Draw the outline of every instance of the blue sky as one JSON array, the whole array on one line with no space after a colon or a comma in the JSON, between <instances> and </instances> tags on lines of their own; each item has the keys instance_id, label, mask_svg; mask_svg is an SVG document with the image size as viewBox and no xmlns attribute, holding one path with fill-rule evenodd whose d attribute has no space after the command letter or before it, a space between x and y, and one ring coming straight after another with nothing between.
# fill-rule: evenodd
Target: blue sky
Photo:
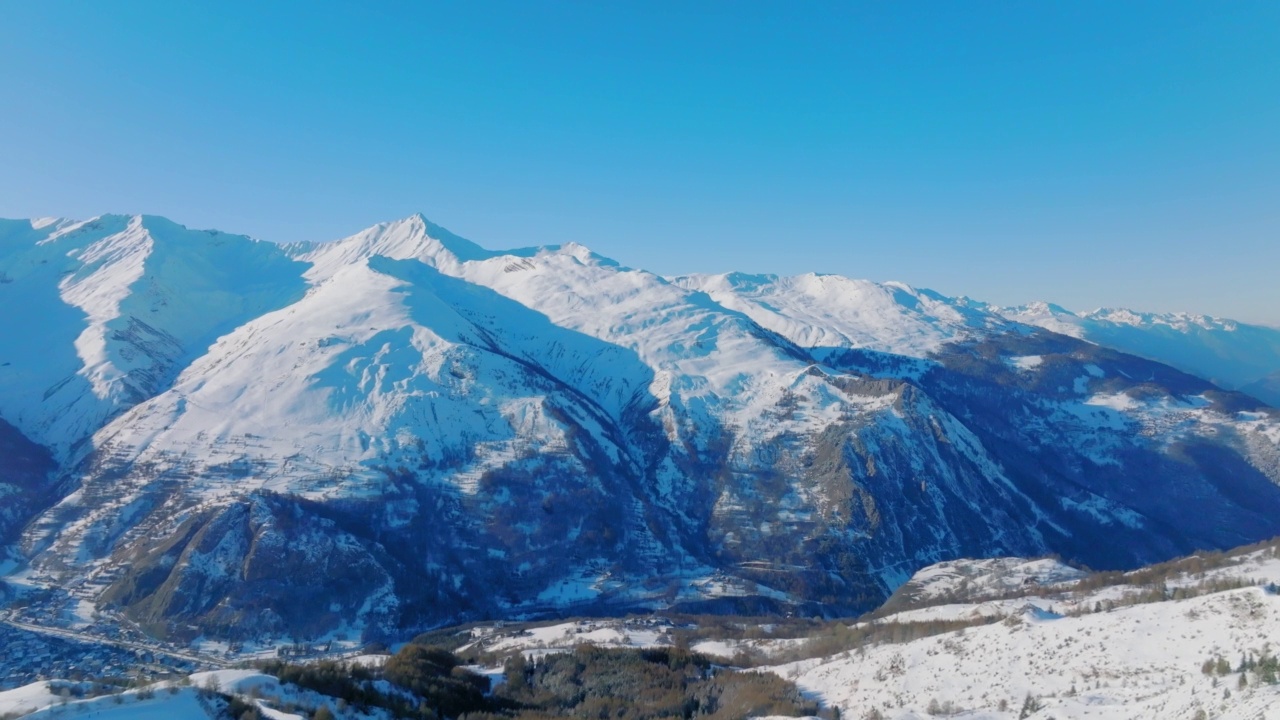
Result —
<instances>
[{"instance_id":1,"label":"blue sky","mask_svg":"<svg viewBox=\"0 0 1280 720\"><path fill-rule=\"evenodd\" d=\"M416 211L491 248L579 241L626 264L666 274L736 270L790 274L815 271L913 284L1005 304L1047 299L1078 309L1108 306L1207 312L1280 325L1280 2L569 3L52 2L0 4L0 216L89 216L105 212L144 212L274 240L331 239Z\"/></svg>"}]
</instances>

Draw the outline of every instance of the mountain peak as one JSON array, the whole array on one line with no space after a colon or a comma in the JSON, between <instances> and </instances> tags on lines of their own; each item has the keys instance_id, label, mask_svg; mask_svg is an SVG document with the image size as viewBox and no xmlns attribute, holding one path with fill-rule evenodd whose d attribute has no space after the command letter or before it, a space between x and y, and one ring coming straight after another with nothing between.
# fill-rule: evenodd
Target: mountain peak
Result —
<instances>
[{"instance_id":1,"label":"mountain peak","mask_svg":"<svg viewBox=\"0 0 1280 720\"><path fill-rule=\"evenodd\" d=\"M570 241L560 245L553 245L515 250L498 253L500 255L509 255L519 257L527 257L545 253L569 257L584 265L590 265L623 269L620 263L613 259L595 252L586 246L574 241Z\"/></svg>"},{"instance_id":2,"label":"mountain peak","mask_svg":"<svg viewBox=\"0 0 1280 720\"><path fill-rule=\"evenodd\" d=\"M434 258L446 253L459 263L489 259L503 254L488 250L473 242L455 234L442 226L434 223L419 212L401 219L378 224L352 237L376 238L375 242L388 241L404 249L414 248Z\"/></svg>"},{"instance_id":3,"label":"mountain peak","mask_svg":"<svg viewBox=\"0 0 1280 720\"><path fill-rule=\"evenodd\" d=\"M256 243L261 241L246 236L228 233L215 229L194 229L160 215L138 214L104 213L87 219L76 219L56 217L35 218L25 221L32 229L40 234L39 243L57 242L64 238L77 242L97 242L106 238L117 245L132 243L157 241L192 242L203 238L234 237Z\"/></svg>"},{"instance_id":4,"label":"mountain peak","mask_svg":"<svg viewBox=\"0 0 1280 720\"><path fill-rule=\"evenodd\" d=\"M1202 314L1183 312L1169 312L1163 313L1143 312L1122 308L1112 308L1104 307L1082 314L1084 318L1120 325L1128 325L1136 327L1166 326L1180 332L1187 332L1195 328L1210 331L1235 332L1240 324L1233 320Z\"/></svg>"},{"instance_id":5,"label":"mountain peak","mask_svg":"<svg viewBox=\"0 0 1280 720\"><path fill-rule=\"evenodd\" d=\"M1077 314L1060 305L1050 302L1041 300L1037 300L1015 309L1033 313L1039 313L1051 315L1057 315L1076 316Z\"/></svg>"},{"instance_id":6,"label":"mountain peak","mask_svg":"<svg viewBox=\"0 0 1280 720\"><path fill-rule=\"evenodd\" d=\"M437 268L455 268L466 262L487 259L496 254L452 233L446 229L427 220L423 214L415 213L402 219L379 223L348 237L332 242L299 245L294 251L295 257L314 263L313 277L330 276L344 267L365 262L371 257L380 256L400 260L415 259Z\"/></svg>"}]
</instances>

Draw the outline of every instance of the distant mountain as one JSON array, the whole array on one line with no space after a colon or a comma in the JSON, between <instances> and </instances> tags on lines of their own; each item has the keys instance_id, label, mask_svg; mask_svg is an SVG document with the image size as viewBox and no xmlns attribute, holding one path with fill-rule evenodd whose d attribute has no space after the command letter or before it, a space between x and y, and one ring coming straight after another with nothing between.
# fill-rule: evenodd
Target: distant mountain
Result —
<instances>
[{"instance_id":1,"label":"distant mountain","mask_svg":"<svg viewBox=\"0 0 1280 720\"><path fill-rule=\"evenodd\" d=\"M1209 380L1226 388L1242 390L1274 406L1280 405L1280 329L1202 315L1182 313L1141 313L1120 309L1101 309L1085 313L1074 313L1056 305L1040 302L1020 307L991 309L1011 320L1040 327L1164 363Z\"/></svg>"},{"instance_id":2,"label":"distant mountain","mask_svg":"<svg viewBox=\"0 0 1280 720\"><path fill-rule=\"evenodd\" d=\"M1280 371L1277 371L1241 387L1241 391L1255 397L1263 400L1274 407L1280 407Z\"/></svg>"},{"instance_id":3,"label":"distant mountain","mask_svg":"<svg viewBox=\"0 0 1280 720\"><path fill-rule=\"evenodd\" d=\"M957 558L1054 553L1098 567L1129 567L1205 547L1228 547L1280 533L1280 414L1254 399L1158 363L1011 319L979 303L906 287L827 276L661 276L620 265L577 244L490 252L417 216L378 225L341 241L281 246L142 216L106 216L85 222L54 220L0 222L0 303L29 311L0 317L0 415L43 471L14 485L25 499L0 519L28 563L21 581L50 589L24 612L36 618L97 616L170 637L380 635L470 618L675 605L687 609L851 613L875 606L926 564Z\"/></svg>"}]
</instances>

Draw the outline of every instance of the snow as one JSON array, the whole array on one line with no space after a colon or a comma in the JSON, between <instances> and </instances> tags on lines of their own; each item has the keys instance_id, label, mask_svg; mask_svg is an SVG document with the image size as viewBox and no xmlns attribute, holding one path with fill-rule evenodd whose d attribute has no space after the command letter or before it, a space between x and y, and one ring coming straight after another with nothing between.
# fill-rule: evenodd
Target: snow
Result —
<instances>
[{"instance_id":1,"label":"snow","mask_svg":"<svg viewBox=\"0 0 1280 720\"><path fill-rule=\"evenodd\" d=\"M303 714L290 713L279 710L275 705L290 705L311 709L327 704L332 711L335 705L333 698L308 690L301 689L295 686L283 684L275 677L247 669L228 669L192 674L189 679L195 688L216 688L218 692L235 695L252 701L258 708L263 717L273 720L304 720L312 715L309 711ZM375 712L375 717L382 713Z\"/></svg>"},{"instance_id":2,"label":"snow","mask_svg":"<svg viewBox=\"0 0 1280 720\"><path fill-rule=\"evenodd\" d=\"M690 649L696 652L723 658L732 658L740 649L740 645L738 641L708 640L696 643L690 646Z\"/></svg>"},{"instance_id":3,"label":"snow","mask_svg":"<svg viewBox=\"0 0 1280 720\"><path fill-rule=\"evenodd\" d=\"M1139 403L1127 394L1121 393L1112 393L1110 394L1099 394L1092 396L1085 401L1085 405L1098 406L1121 412L1134 409L1138 407Z\"/></svg>"},{"instance_id":4,"label":"snow","mask_svg":"<svg viewBox=\"0 0 1280 720\"><path fill-rule=\"evenodd\" d=\"M1088 339L1080 317L1060 306L1041 301L1037 301L1021 307L1003 308L992 306L992 310L1013 321L1036 326L1061 334L1081 339Z\"/></svg>"},{"instance_id":5,"label":"snow","mask_svg":"<svg viewBox=\"0 0 1280 720\"><path fill-rule=\"evenodd\" d=\"M801 647L808 641L804 638L766 638L756 639L703 640L690 646L691 650L728 661L732 661L737 654L744 651L758 656L769 657Z\"/></svg>"},{"instance_id":6,"label":"snow","mask_svg":"<svg viewBox=\"0 0 1280 720\"><path fill-rule=\"evenodd\" d=\"M492 626L473 629L474 642L464 646L458 652L479 648L486 652L502 653L518 650L532 656L571 651L577 645L587 643L602 647L646 648L672 645L668 624L651 621L633 621L617 619L601 619L567 622L515 630Z\"/></svg>"},{"instance_id":7,"label":"snow","mask_svg":"<svg viewBox=\"0 0 1280 720\"><path fill-rule=\"evenodd\" d=\"M1118 523L1133 529L1141 529L1145 524L1140 514L1097 496L1093 496L1082 502L1064 497L1059 500L1063 507L1087 513L1103 524L1110 525Z\"/></svg>"},{"instance_id":8,"label":"snow","mask_svg":"<svg viewBox=\"0 0 1280 720\"><path fill-rule=\"evenodd\" d=\"M1109 586L1079 597L1064 591L1071 576L1051 561L960 561L927 568L913 582L925 585L924 599L957 589L959 577L974 580L979 589L1008 585L1017 575L1038 570L1056 573L1057 587L1040 586L1041 596L1001 598L907 610L882 620L898 622L965 619L983 616L1000 621L903 643L871 645L832 656L775 666L768 670L796 681L803 690L855 717L875 706L888 718L927 718L930 703L950 703L963 718L1016 718L1028 693L1040 700L1044 708L1032 718L1191 718L1201 708L1214 718L1280 718L1280 687L1252 683L1240 690L1236 671L1219 680L1200 672L1205 660L1222 656L1235 668L1243 653L1275 652L1274 638L1280 636L1280 597L1255 586L1185 599L1140 604L1092 613L1095 603L1142 592L1143 587ZM1172 577L1168 587L1192 587L1206 580L1237 577L1253 582L1280 582L1280 560L1264 549L1199 575ZM993 585L983 582L982 570L996 567L1015 571Z\"/></svg>"},{"instance_id":9,"label":"snow","mask_svg":"<svg viewBox=\"0 0 1280 720\"><path fill-rule=\"evenodd\" d=\"M25 310L0 317L0 335L6 339L0 388L6 399L0 413L28 436L66 458L72 447L115 414L164 389L165 383L219 335L268 310L285 305L302 295L304 264L289 260L277 245L210 231L193 231L159 217L106 215L83 223L0 221L0 276L9 279L0 285L0 304Z\"/></svg>"},{"instance_id":10,"label":"snow","mask_svg":"<svg viewBox=\"0 0 1280 720\"><path fill-rule=\"evenodd\" d=\"M81 599L75 603L73 610L73 619L67 626L73 629L79 629L90 625L93 621L97 610L93 603L87 600Z\"/></svg>"},{"instance_id":11,"label":"snow","mask_svg":"<svg viewBox=\"0 0 1280 720\"><path fill-rule=\"evenodd\" d=\"M888 718L923 716L931 700L949 701L981 718L1014 718L1027 693L1040 698L1047 709L1031 717L1114 718L1190 717L1200 708L1217 712L1223 694L1199 668L1205 660L1220 653L1234 664L1244 650L1262 651L1266 638L1280 631L1280 602L1256 588L1179 601L1134 606L1109 612L1059 618L1043 613L1024 615L1019 623L1000 622L899 645L871 646L864 651L773 668L780 676L793 678L804 689L850 713L857 708L880 707ZM1225 705L1239 713L1224 717L1247 717L1244 708L1261 708L1280 701L1280 686L1249 687ZM1000 700L1007 701L1011 710L999 711ZM1234 673L1227 684L1236 695Z\"/></svg>"},{"instance_id":12,"label":"snow","mask_svg":"<svg viewBox=\"0 0 1280 720\"><path fill-rule=\"evenodd\" d=\"M357 666L373 668L384 666L391 656L382 654L363 654L343 659L346 663Z\"/></svg>"},{"instance_id":13,"label":"snow","mask_svg":"<svg viewBox=\"0 0 1280 720\"><path fill-rule=\"evenodd\" d=\"M571 604L591 601L599 595L598 580L591 578L575 578L571 577L562 580L546 588L538 595L538 599L545 602L550 601L559 604Z\"/></svg>"},{"instance_id":14,"label":"snow","mask_svg":"<svg viewBox=\"0 0 1280 720\"><path fill-rule=\"evenodd\" d=\"M6 691L0 691L0 715L27 713L59 701L59 689L51 687L51 682L42 681Z\"/></svg>"},{"instance_id":15,"label":"snow","mask_svg":"<svg viewBox=\"0 0 1280 720\"><path fill-rule=\"evenodd\" d=\"M273 690L278 688L279 680L272 676L266 675L252 669L224 669L226 670L209 671L192 674L190 678L192 684L198 687L213 687L222 692L247 694L255 690Z\"/></svg>"},{"instance_id":16,"label":"snow","mask_svg":"<svg viewBox=\"0 0 1280 720\"><path fill-rule=\"evenodd\" d=\"M945 596L952 596L962 591L974 595L991 595L1026 586L1030 581L1042 586L1073 582L1084 576L1084 572L1052 559L993 558L989 559L965 559L938 563L917 571L906 588L917 602L933 600Z\"/></svg>"},{"instance_id":17,"label":"snow","mask_svg":"<svg viewBox=\"0 0 1280 720\"><path fill-rule=\"evenodd\" d=\"M1027 371L1032 370L1040 366L1043 362L1044 358L1040 355L1033 355L1029 356L1017 356L1008 358L1006 361L1010 366L1018 370Z\"/></svg>"},{"instance_id":18,"label":"snow","mask_svg":"<svg viewBox=\"0 0 1280 720\"><path fill-rule=\"evenodd\" d=\"M72 703L65 709L55 705L27 716L32 719L73 716L91 717L95 720L205 720L210 716L197 699L195 691L189 688L181 690L176 694L170 694L166 691L158 691L151 699L140 699L135 691L117 696L105 696Z\"/></svg>"},{"instance_id":19,"label":"snow","mask_svg":"<svg viewBox=\"0 0 1280 720\"><path fill-rule=\"evenodd\" d=\"M261 716L273 720L304 720L311 717L311 710L322 705L336 707L335 699L282 683L276 677L245 669L233 669L198 673L188 676L185 686L166 681L151 685L144 690L132 690L82 699L60 696L60 688L78 685L64 680L41 682L0 693L0 715L13 714L28 718L87 717L109 720L205 720L214 715L216 699L202 698L199 693L209 688L221 694L229 694L256 705ZM366 713L350 711L344 717L369 720L387 718L387 713L376 709ZM276 705L290 705L305 709L303 714L280 711Z\"/></svg>"},{"instance_id":20,"label":"snow","mask_svg":"<svg viewBox=\"0 0 1280 720\"><path fill-rule=\"evenodd\" d=\"M257 707L261 716L267 720L308 720L305 715L289 713L271 708L260 701L254 701Z\"/></svg>"},{"instance_id":21,"label":"snow","mask_svg":"<svg viewBox=\"0 0 1280 720\"><path fill-rule=\"evenodd\" d=\"M484 289L456 282L420 261L425 258L453 268L458 265L446 247L420 234L426 226L410 220L300 255L315 266L307 273L313 289L294 305L254 319L218 341L177 379L172 389L134 409L97 435L96 444L166 466L176 457L197 457L205 470L240 466L257 470L226 477L238 490L259 487L325 497L335 488L300 486L289 478L331 476L335 469L353 478L339 490L354 495L370 491L359 479L377 480L372 462L439 465L448 456L476 455L472 466L460 468L454 479L464 491L475 492L474 479L491 467L504 465L528 453L565 448L564 429L544 412L545 383L516 360L551 346L562 379L617 415L626 411L653 373L623 350L557 327L525 308ZM358 252L386 252L358 262L351 257Z\"/></svg>"},{"instance_id":22,"label":"snow","mask_svg":"<svg viewBox=\"0 0 1280 720\"><path fill-rule=\"evenodd\" d=\"M129 691L114 695L110 694L88 699L63 698L56 692L50 692L50 686L58 688L74 684L58 680L40 682L0 693L0 716L12 715L27 718L42 718L76 716L90 717L101 720L205 720L210 716L197 699L194 688L182 688L170 693L167 689L156 690L150 699L140 697L138 691Z\"/></svg>"},{"instance_id":23,"label":"snow","mask_svg":"<svg viewBox=\"0 0 1280 720\"><path fill-rule=\"evenodd\" d=\"M859 348L923 359L946 343L962 339L975 330L997 329L1008 325L1001 317L972 306L964 299L949 298L927 290L919 290L898 282L881 283L813 273L790 277L733 273L718 275L692 275L672 278L673 283L705 293L728 309L744 313L754 321L804 348Z\"/></svg>"},{"instance_id":24,"label":"snow","mask_svg":"<svg viewBox=\"0 0 1280 720\"><path fill-rule=\"evenodd\" d=\"M489 680L489 684L490 692L492 692L500 685L506 681L504 666L464 665L463 668L478 675L485 677Z\"/></svg>"}]
</instances>

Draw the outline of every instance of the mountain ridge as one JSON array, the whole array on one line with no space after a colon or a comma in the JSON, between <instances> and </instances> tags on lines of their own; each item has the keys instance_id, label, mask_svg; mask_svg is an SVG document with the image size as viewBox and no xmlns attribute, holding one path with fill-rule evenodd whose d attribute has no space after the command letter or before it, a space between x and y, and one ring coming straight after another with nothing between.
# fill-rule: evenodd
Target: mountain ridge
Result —
<instances>
[{"instance_id":1,"label":"mountain ridge","mask_svg":"<svg viewBox=\"0 0 1280 720\"><path fill-rule=\"evenodd\" d=\"M622 266L577 244L490 252L414 214L332 242L277 245L136 215L81 222L0 222L0 301L37 307L42 323L10 318L0 352L23 358L0 383L0 417L51 449L59 464L46 480L15 484L24 509L0 527L28 562L22 581L51 589L51 603L80 603L165 633L383 633L463 619L588 608L769 601L826 613L851 612L881 601L921 565L957 557L1057 552L1099 567L1129 567L1207 546L1226 548L1280 531L1280 415L1260 402L1169 367L1009 319L981 303L909 287L829 276L663 276ZM344 586L330 609L299 614L301 594L329 582ZM309 581L292 588L262 581L268 566ZM57 362L38 361L32 347L50 347Z\"/></svg>"},{"instance_id":2,"label":"mountain ridge","mask_svg":"<svg viewBox=\"0 0 1280 720\"><path fill-rule=\"evenodd\" d=\"M1169 364L1229 388L1245 391L1272 405L1280 405L1280 393L1266 380L1280 366L1280 328L1187 312L1156 313L1114 308L1101 308L1087 312L1074 312L1050 303L1037 302L1015 307L988 306L990 310L1013 320L1037 326Z\"/></svg>"}]
</instances>

